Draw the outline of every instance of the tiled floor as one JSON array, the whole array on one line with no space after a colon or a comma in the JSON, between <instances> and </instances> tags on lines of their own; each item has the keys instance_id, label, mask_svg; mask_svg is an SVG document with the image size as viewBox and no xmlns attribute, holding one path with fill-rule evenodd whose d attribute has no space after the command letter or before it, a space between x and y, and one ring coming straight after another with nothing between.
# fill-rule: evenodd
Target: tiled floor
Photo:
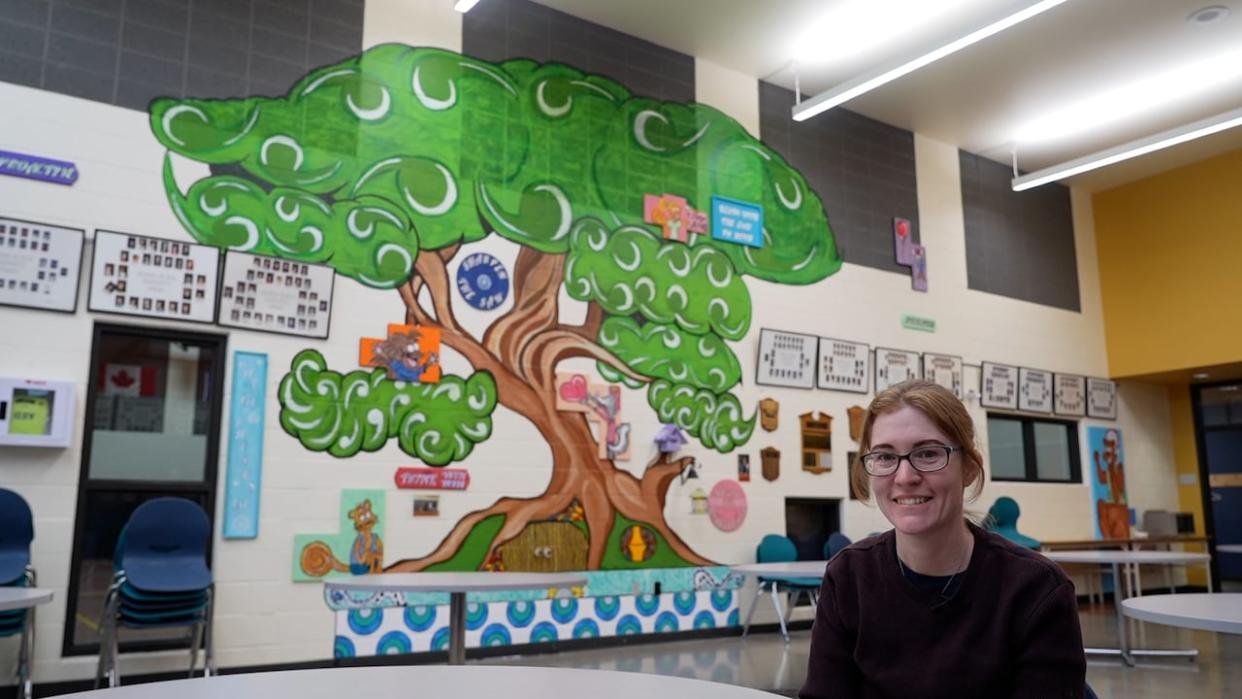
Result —
<instances>
[{"instance_id":1,"label":"tiled floor","mask_svg":"<svg viewBox=\"0 0 1242 699\"><path fill-rule=\"evenodd\" d=\"M748 686L794 697L804 677L809 649L810 631L795 632L787 647L776 633L755 634L745 640L735 637L613 647L603 649L530 656L490 659L486 663L569 667L667 674ZM1175 660L1141 660L1137 668L1125 668L1118 660L1089 658L1087 681L1100 697L1171 698L1192 697L1242 697L1242 637L1176 629L1160 625L1132 622L1132 641L1141 648L1199 648L1199 661ZM1116 647L1116 622L1111 606L1082 607L1081 616L1086 646Z\"/></svg>"}]
</instances>

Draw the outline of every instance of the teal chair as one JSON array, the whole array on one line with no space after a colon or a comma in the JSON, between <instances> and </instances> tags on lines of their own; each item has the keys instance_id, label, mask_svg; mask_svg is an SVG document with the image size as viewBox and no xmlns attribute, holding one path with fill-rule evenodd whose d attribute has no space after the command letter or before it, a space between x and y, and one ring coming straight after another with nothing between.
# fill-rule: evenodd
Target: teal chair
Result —
<instances>
[{"instance_id":1,"label":"teal chair","mask_svg":"<svg viewBox=\"0 0 1242 699\"><path fill-rule=\"evenodd\" d=\"M986 523L988 529L1005 538L1024 547L1036 550L1040 549L1040 541L1020 533L1017 529L1016 523L1020 515L1020 507L1015 500L1007 496L1001 496L992 506L989 510Z\"/></svg>"},{"instance_id":2,"label":"teal chair","mask_svg":"<svg viewBox=\"0 0 1242 699\"><path fill-rule=\"evenodd\" d=\"M746 637L760 596L765 590L770 593L784 642L789 643L787 623L793 608L803 593L807 594L813 607L817 602L817 594L821 582L819 578L787 578L773 579L760 576L754 598L745 622L742 636ZM760 563L774 563L793 562L797 560L797 552L795 544L787 537L774 534L764 536L756 550L756 560ZM782 609L779 596L786 593L792 594L787 611Z\"/></svg>"}]
</instances>

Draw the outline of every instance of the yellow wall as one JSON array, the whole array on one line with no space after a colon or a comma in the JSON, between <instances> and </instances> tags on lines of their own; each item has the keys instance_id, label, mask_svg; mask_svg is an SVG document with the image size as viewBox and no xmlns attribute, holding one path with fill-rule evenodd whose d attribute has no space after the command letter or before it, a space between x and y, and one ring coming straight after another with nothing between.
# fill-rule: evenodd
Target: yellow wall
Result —
<instances>
[{"instance_id":1,"label":"yellow wall","mask_svg":"<svg viewBox=\"0 0 1242 699\"><path fill-rule=\"evenodd\" d=\"M1242 361L1242 248L1242 150L1236 151L1094 195L1093 201L1107 351L1111 376L1117 378Z\"/></svg>"}]
</instances>

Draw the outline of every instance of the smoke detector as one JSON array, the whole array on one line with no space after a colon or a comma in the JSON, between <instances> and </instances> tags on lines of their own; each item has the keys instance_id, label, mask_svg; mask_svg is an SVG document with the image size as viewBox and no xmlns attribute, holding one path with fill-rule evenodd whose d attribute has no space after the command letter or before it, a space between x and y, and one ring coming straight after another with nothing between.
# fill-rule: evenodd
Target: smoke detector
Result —
<instances>
[{"instance_id":1,"label":"smoke detector","mask_svg":"<svg viewBox=\"0 0 1242 699\"><path fill-rule=\"evenodd\" d=\"M1187 17L1187 22L1195 26L1200 26L1219 21L1223 19L1229 15L1230 9L1223 5L1210 5L1198 9L1191 13Z\"/></svg>"}]
</instances>

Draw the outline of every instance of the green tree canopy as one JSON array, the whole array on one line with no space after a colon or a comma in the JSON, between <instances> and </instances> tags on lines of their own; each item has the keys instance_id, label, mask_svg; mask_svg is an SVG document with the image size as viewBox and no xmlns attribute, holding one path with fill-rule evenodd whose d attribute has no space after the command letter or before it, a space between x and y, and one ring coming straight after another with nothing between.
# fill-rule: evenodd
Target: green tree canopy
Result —
<instances>
[{"instance_id":1,"label":"green tree canopy","mask_svg":"<svg viewBox=\"0 0 1242 699\"><path fill-rule=\"evenodd\" d=\"M612 80L563 65L516 60L495 64L442 50L387 44L308 74L281 97L225 100L161 99L152 103L152 130L169 151L211 166L212 173L181 192L167 163L164 179L175 214L197 240L222 247L330 265L343 274L374 288L395 288L410 279L420 253L479 240L492 232L539 253L563 256L566 293L603 310L596 340L623 368L603 360L598 367L607 379L638 385L622 369L646 379L649 403L661 418L687 430L708 446L725 452L749 439L754 423L729 391L741 381L741 370L727 342L741 340L750 328L751 303L744 275L784 284L810 284L836 272L841 264L821 201L798 172L730 117L707 105L663 102L636 97ZM407 406L441 399L419 386L398 387L379 372L328 373L319 357L302 354L281 388L289 397L281 422L308 446L342 456L397 436L403 449L435 464L462 458L489 431L479 428L484 418L451 400L424 414ZM644 194L683 196L697 210L708 211L713 194L762 204L765 220L761 249L693 235L689 244L666 240L642 219ZM443 386L491 395L487 415L495 405L496 384L490 373L446 378ZM404 396L406 413L374 401ZM332 405L320 388L343 399Z\"/></svg>"}]
</instances>

